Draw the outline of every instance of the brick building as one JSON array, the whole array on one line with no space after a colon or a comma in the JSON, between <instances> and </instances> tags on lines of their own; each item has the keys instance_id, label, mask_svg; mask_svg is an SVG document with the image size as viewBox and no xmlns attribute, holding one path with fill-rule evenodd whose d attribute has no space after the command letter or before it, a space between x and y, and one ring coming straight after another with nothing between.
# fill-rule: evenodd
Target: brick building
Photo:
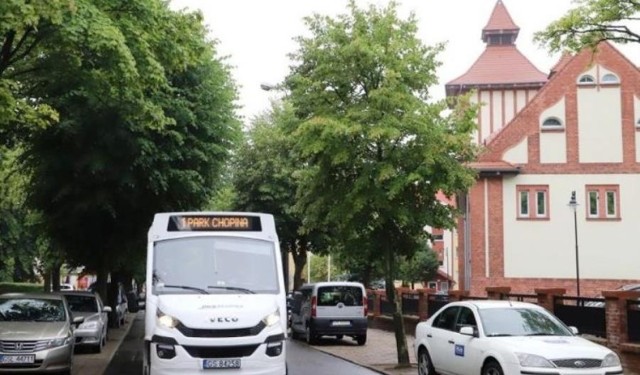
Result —
<instances>
[{"instance_id":1,"label":"brick building","mask_svg":"<svg viewBox=\"0 0 640 375\"><path fill-rule=\"evenodd\" d=\"M473 90L473 100L480 105L476 140L486 148L474 165L479 174L477 182L466 195L458 199L466 214L459 224L457 253L460 289L481 293L489 286L510 286L513 292L530 292L535 288L562 287L575 296L579 279L581 296L592 296L628 283L640 282L640 249L632 237L640 222L640 70L610 43L601 43L596 50L585 50L576 55L565 55L547 75L539 71L517 49L515 44L519 29L513 21L502 1L498 0L481 37L487 48L467 72L446 85L447 96L458 95ZM575 214L569 204L573 191L577 204Z\"/></svg>"}]
</instances>

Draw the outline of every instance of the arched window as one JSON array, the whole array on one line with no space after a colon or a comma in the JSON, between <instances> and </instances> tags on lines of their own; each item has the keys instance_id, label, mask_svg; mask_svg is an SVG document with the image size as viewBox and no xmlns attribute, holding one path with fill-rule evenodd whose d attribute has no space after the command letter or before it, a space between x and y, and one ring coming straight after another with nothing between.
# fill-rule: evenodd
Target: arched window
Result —
<instances>
[{"instance_id":1,"label":"arched window","mask_svg":"<svg viewBox=\"0 0 640 375\"><path fill-rule=\"evenodd\" d=\"M606 74L602 76L602 83L606 83L611 84L619 83L619 79L618 78L615 74L609 73Z\"/></svg>"},{"instance_id":2,"label":"arched window","mask_svg":"<svg viewBox=\"0 0 640 375\"><path fill-rule=\"evenodd\" d=\"M562 127L563 125L560 119L559 119L555 117L549 117L545 119L542 124L543 127Z\"/></svg>"},{"instance_id":3,"label":"arched window","mask_svg":"<svg viewBox=\"0 0 640 375\"><path fill-rule=\"evenodd\" d=\"M594 77L588 74L587 74L580 76L578 83L581 84L594 84L595 82L595 81Z\"/></svg>"}]
</instances>

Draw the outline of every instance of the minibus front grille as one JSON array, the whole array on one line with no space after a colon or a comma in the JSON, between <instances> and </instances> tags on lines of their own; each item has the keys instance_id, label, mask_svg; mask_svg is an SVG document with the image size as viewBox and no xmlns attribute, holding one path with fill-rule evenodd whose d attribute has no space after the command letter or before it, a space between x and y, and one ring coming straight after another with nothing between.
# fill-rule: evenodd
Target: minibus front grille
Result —
<instances>
[{"instance_id":1,"label":"minibus front grille","mask_svg":"<svg viewBox=\"0 0 640 375\"><path fill-rule=\"evenodd\" d=\"M238 358L251 356L253 354L260 344L251 344L253 345L231 346L210 347L206 346L183 346L190 356L196 358Z\"/></svg>"},{"instance_id":2,"label":"minibus front grille","mask_svg":"<svg viewBox=\"0 0 640 375\"><path fill-rule=\"evenodd\" d=\"M210 338L223 338L236 337L257 336L265 328L265 324L261 321L256 326L247 328L225 329L203 329L187 327L180 322L176 327L183 335L187 337Z\"/></svg>"}]
</instances>

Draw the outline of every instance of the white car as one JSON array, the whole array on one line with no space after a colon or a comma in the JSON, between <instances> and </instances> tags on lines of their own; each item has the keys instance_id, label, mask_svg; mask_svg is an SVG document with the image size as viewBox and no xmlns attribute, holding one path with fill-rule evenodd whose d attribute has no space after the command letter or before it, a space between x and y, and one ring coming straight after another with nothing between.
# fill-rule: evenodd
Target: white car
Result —
<instances>
[{"instance_id":1,"label":"white car","mask_svg":"<svg viewBox=\"0 0 640 375\"><path fill-rule=\"evenodd\" d=\"M419 375L467 375L474 374L489 375L544 374L567 375L587 374L594 375L605 375L624 374L619 357L609 349L578 336L576 327L566 327L560 320L543 308L534 304L521 302L484 300L454 302L447 304L426 321L418 324L416 328L414 348L418 362Z\"/></svg>"}]
</instances>

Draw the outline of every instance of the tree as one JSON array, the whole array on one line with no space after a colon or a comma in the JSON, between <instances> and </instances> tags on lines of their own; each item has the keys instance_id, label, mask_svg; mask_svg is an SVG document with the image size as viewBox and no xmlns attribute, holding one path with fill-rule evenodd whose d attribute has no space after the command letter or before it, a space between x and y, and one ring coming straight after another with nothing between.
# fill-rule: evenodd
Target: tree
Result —
<instances>
[{"instance_id":1,"label":"tree","mask_svg":"<svg viewBox=\"0 0 640 375\"><path fill-rule=\"evenodd\" d=\"M236 192L236 200L234 206L237 210L273 213L280 242L284 255L291 253L294 263L293 289L298 289L302 284L302 271L307 261L307 251L322 252L323 247L317 245L323 241L319 231L302 233L303 217L294 210L298 182L297 176L303 167L294 151L290 130L296 128L299 122L290 103L285 102L272 102L271 110L254 119L244 142L238 151L234 164L233 184Z\"/></svg>"},{"instance_id":2,"label":"tree","mask_svg":"<svg viewBox=\"0 0 640 375\"><path fill-rule=\"evenodd\" d=\"M551 23L546 29L535 34L535 40L555 51L567 48L574 51L578 51L585 47L594 47L601 42L606 40L624 43L640 43L640 33L634 31L631 26L637 21L640 10L640 2L636 0L576 0L577 6L559 19Z\"/></svg>"},{"instance_id":3,"label":"tree","mask_svg":"<svg viewBox=\"0 0 640 375\"><path fill-rule=\"evenodd\" d=\"M58 120L57 114L50 106L39 102L37 97L24 96L30 89L20 79L34 71L34 62L40 54L48 36L62 24L64 16L74 11L74 0L31 1L27 0L0 1L0 74L0 140L4 143L12 142L17 138L24 138L33 130L51 125Z\"/></svg>"},{"instance_id":4,"label":"tree","mask_svg":"<svg viewBox=\"0 0 640 375\"><path fill-rule=\"evenodd\" d=\"M64 17L61 27L52 33L34 71L24 83L37 89L39 99L59 112L60 124L30 134L25 164L33 176L28 202L42 213L52 239L65 250L73 264L84 265L98 273L99 288L102 292L108 271L112 271L112 280L126 279L138 271L138 265L145 260L145 236L155 212L173 210L198 210L209 202L218 185L224 165L240 134L239 122L234 116L236 90L225 62L216 55L215 43L208 40L201 14L170 11L165 1L155 0L110 1L76 0L76 11Z\"/></svg>"},{"instance_id":5,"label":"tree","mask_svg":"<svg viewBox=\"0 0 640 375\"><path fill-rule=\"evenodd\" d=\"M285 82L298 118L303 120L294 133L301 162L307 165L300 173L296 209L304 214L305 229L332 228L338 241L348 241L347 249L355 244L354 238L367 238L360 244L370 247L370 254L384 262L387 298L395 304L393 316L399 365L407 366L409 362L404 325L393 284L398 269L397 256L412 256L426 241L425 225L447 229L454 226L455 208L437 202L436 193L440 191L449 196L466 189L474 183L474 173L463 165L475 156L475 149L471 142L471 133L474 128L475 109L464 102L454 106L447 115L448 102L429 102L428 88L436 83L437 55L443 46L426 47L417 36L417 21L413 14L406 20L399 19L394 2L383 8L370 7L360 10L352 0L348 7L349 13L334 18L318 15L304 18L311 36L297 38L298 50L291 55L294 62Z\"/></svg>"},{"instance_id":6,"label":"tree","mask_svg":"<svg viewBox=\"0 0 640 375\"><path fill-rule=\"evenodd\" d=\"M421 282L426 283L434 279L437 274L439 263L436 253L425 244L424 248L419 250L411 257L402 259L400 266L400 276L402 280L411 283L412 285L417 282Z\"/></svg>"}]
</instances>

